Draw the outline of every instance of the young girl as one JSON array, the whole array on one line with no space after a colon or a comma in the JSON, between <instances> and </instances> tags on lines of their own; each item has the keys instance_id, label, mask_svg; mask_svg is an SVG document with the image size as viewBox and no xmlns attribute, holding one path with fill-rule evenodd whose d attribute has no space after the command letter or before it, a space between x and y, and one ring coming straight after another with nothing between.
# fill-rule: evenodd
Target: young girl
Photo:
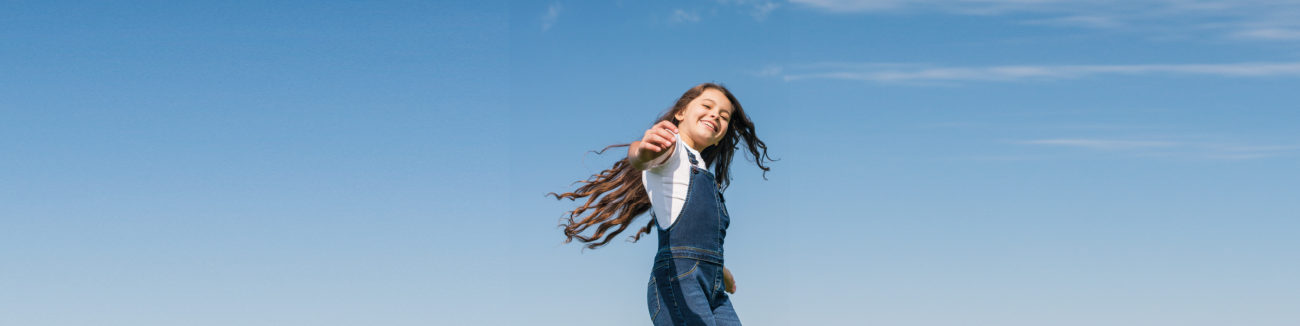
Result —
<instances>
[{"instance_id":1,"label":"young girl","mask_svg":"<svg viewBox=\"0 0 1300 326\"><path fill-rule=\"evenodd\" d=\"M726 209L723 193L730 181L729 167L739 141L743 140L747 151L764 174L770 169L763 162L771 161L765 144L756 137L753 125L734 96L722 85L706 83L691 88L636 142L608 147L629 147L627 158L616 162L613 167L593 176L574 192L553 195L558 199L588 198L583 205L570 212L562 226L568 242L576 239L592 249L605 245L645 212L650 211L653 218L630 239L634 242L653 228L657 229L659 244L647 290L649 312L654 325L699 325L720 326L741 325L725 291L734 294L736 287L730 271L724 267L723 243L730 220ZM595 225L594 235L584 236L582 232ZM574 221L589 211L590 215Z\"/></svg>"}]
</instances>

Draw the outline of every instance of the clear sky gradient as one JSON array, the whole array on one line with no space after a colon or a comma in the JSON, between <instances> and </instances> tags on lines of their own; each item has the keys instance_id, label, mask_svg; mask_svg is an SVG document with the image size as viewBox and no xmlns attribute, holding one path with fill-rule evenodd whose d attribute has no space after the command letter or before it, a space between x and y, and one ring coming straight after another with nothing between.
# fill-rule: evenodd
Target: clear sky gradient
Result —
<instances>
[{"instance_id":1,"label":"clear sky gradient","mask_svg":"<svg viewBox=\"0 0 1300 326\"><path fill-rule=\"evenodd\" d=\"M229 1L217 3L10 1L0 15L0 325L649 325L645 289L655 245L653 235L635 244L618 239L596 251L563 242L557 222L575 203L544 197L609 166L626 151L598 155L587 151L635 140L687 88L702 82L724 83L738 97L777 159L767 176L738 156L727 197L733 220L727 242L728 266L737 276L736 309L746 325L1297 325L1300 314L1300 116L1300 2L1276 0L1137 1L697 0L689 1Z\"/></svg>"}]
</instances>

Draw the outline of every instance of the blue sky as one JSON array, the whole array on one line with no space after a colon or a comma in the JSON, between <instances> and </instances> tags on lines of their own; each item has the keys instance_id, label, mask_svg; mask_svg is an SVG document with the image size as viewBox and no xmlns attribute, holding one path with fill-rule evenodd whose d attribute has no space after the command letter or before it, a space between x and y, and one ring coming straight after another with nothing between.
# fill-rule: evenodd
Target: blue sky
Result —
<instances>
[{"instance_id":1,"label":"blue sky","mask_svg":"<svg viewBox=\"0 0 1300 326\"><path fill-rule=\"evenodd\" d=\"M700 1L228 2L213 4L141 2L12 2L0 17L0 325L488 325L649 324L644 297L655 242L616 242L595 251L565 244L556 222L573 204L543 197L608 166L622 155L585 152L633 140L688 87L710 81L726 84L741 101L777 159L766 179L752 164L737 160L729 198L728 266L737 277L736 309L747 325L1293 325L1300 321L1300 260L1297 155L1300 151L1300 4L1294 1L911 1Z\"/></svg>"}]
</instances>

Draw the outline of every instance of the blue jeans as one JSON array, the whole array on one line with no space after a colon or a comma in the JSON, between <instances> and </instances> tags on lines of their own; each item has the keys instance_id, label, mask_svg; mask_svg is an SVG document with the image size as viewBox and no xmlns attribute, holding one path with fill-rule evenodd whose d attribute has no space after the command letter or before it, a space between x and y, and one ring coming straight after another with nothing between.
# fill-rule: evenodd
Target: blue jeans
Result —
<instances>
[{"instance_id":1,"label":"blue jeans","mask_svg":"<svg viewBox=\"0 0 1300 326\"><path fill-rule=\"evenodd\" d=\"M677 258L661 262L654 267L648 287L648 305L651 318L655 326L737 326L741 324L728 296L723 289L723 266L694 259Z\"/></svg>"}]
</instances>

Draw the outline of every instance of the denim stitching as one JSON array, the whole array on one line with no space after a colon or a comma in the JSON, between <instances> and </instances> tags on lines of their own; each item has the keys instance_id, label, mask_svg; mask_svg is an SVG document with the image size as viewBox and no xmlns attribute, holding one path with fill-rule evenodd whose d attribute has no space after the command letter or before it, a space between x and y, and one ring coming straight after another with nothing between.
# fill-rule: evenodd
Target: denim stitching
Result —
<instances>
[{"instance_id":1,"label":"denim stitching","mask_svg":"<svg viewBox=\"0 0 1300 326\"><path fill-rule=\"evenodd\" d=\"M718 296L718 288L722 287L723 285L723 280L725 271L723 271L724 267L723 269L718 269L718 274L714 279L714 296Z\"/></svg>"},{"instance_id":2,"label":"denim stitching","mask_svg":"<svg viewBox=\"0 0 1300 326\"><path fill-rule=\"evenodd\" d=\"M686 275L690 275L690 273L695 273L695 269L699 268L699 260L695 261L695 265L690 265L690 270L686 270L686 273L681 273L681 275L677 275L677 277L673 278L672 277L672 281L680 281L680 279L686 277Z\"/></svg>"},{"instance_id":3,"label":"denim stitching","mask_svg":"<svg viewBox=\"0 0 1300 326\"><path fill-rule=\"evenodd\" d=\"M727 295L723 292L726 292L726 288L724 284L725 282L725 267L723 270L719 270L716 282L717 282L718 286L715 286L715 292L714 294L715 298L721 298Z\"/></svg>"},{"instance_id":4,"label":"denim stitching","mask_svg":"<svg viewBox=\"0 0 1300 326\"><path fill-rule=\"evenodd\" d=\"M663 263L661 263L657 264L652 267L652 271L657 270L661 268L667 267L668 263L667 260L664 260Z\"/></svg>"},{"instance_id":5,"label":"denim stitching","mask_svg":"<svg viewBox=\"0 0 1300 326\"><path fill-rule=\"evenodd\" d=\"M655 311L651 314L651 318L652 324L662 308L659 304L660 298L659 296L655 278L652 276L650 281L648 285L654 292L654 299Z\"/></svg>"},{"instance_id":6,"label":"denim stitching","mask_svg":"<svg viewBox=\"0 0 1300 326\"><path fill-rule=\"evenodd\" d=\"M679 285L677 284L679 283L670 281L669 284L669 290L670 294L669 296L672 300L673 304L673 308L669 310L676 316L678 321L685 321L684 317L682 314L681 309L677 303L676 295L677 289L674 287ZM675 324L676 324L676 321L671 321Z\"/></svg>"},{"instance_id":7,"label":"denim stitching","mask_svg":"<svg viewBox=\"0 0 1300 326\"><path fill-rule=\"evenodd\" d=\"M723 253L721 252L691 247L672 247L663 249L656 253L654 269L660 267L662 263L672 259L690 259L698 262L702 262L720 265L724 265ZM694 256L690 253L700 253Z\"/></svg>"},{"instance_id":8,"label":"denim stitching","mask_svg":"<svg viewBox=\"0 0 1300 326\"><path fill-rule=\"evenodd\" d=\"M705 253L714 254L720 254L720 252L704 249L693 247L682 246L679 246L675 247L670 247L669 250L684 250L697 251Z\"/></svg>"}]
</instances>

